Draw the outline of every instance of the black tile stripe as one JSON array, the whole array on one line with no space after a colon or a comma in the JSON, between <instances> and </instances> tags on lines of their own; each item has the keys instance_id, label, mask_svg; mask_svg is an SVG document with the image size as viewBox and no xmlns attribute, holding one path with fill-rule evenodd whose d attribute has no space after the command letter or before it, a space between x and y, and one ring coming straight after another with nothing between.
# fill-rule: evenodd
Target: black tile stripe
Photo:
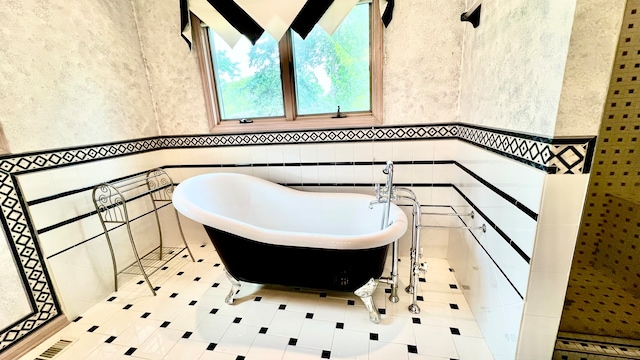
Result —
<instances>
[{"instance_id":1,"label":"black tile stripe","mask_svg":"<svg viewBox=\"0 0 640 360\"><path fill-rule=\"evenodd\" d=\"M463 165L455 161L398 161L393 164L400 165L412 165L425 163L438 165L445 164L454 164L497 194L533 219L537 221L538 214L519 202L514 198L490 183ZM38 230L38 234L44 233L86 218L97 214L96 210L89 213L83 214L71 219L60 222ZM348 187L352 186L367 187L375 186L371 183L340 183L324 184L320 183L316 184L294 183L282 184L288 186L337 186ZM431 184L397 183L396 186L447 186L447 184ZM61 196L49 196L51 197L34 200L30 203L41 203L59 198ZM254 166L287 166L287 164L254 164ZM200 164L193 167L217 167L217 165L206 165ZM144 197L148 194L143 194L131 198L130 201ZM184 167L181 165L170 165L163 167L166 168ZM372 163L375 165L382 165L386 163L380 161ZM327 163L331 165L337 165L341 163ZM317 166L317 163L311 163L307 164ZM141 215L147 215L153 211ZM122 177L125 179L132 176ZM157 189L160 190L165 187ZM102 234L96 235L101 236Z\"/></svg>"},{"instance_id":2,"label":"black tile stripe","mask_svg":"<svg viewBox=\"0 0 640 360\"><path fill-rule=\"evenodd\" d=\"M495 229L501 236L504 240L508 242L513 249L528 263L530 263L530 258L513 240L490 219L459 189L455 185L445 183L441 184L425 183L426 184L404 183L396 183L395 186L420 187L452 187L473 207L475 211L487 221L488 225ZM470 171L467 172L470 173L487 187L494 188L500 192L495 192L507 199L511 198L510 202L517 206L518 202L507 194L506 194ZM102 233L93 237L74 245L59 251L47 257L49 259L103 235L105 233ZM524 212L530 216L535 215L534 221L537 219L537 214L520 204L519 209L526 208L529 212ZM154 211L152 210L131 220L134 221L152 213ZM319 184L316 186L342 186L339 184ZM290 184L290 186L314 186L307 184ZM370 184L363 184L363 186L371 187L375 185L372 183ZM170 203L161 205L158 209L170 205ZM122 224L112 228L114 229L124 225Z\"/></svg>"},{"instance_id":3,"label":"black tile stripe","mask_svg":"<svg viewBox=\"0 0 640 360\"><path fill-rule=\"evenodd\" d=\"M104 232L101 233L83 241L64 249L57 252L51 255L47 256L47 260L53 257L61 254L71 249L83 244L87 242L95 239L104 235ZM130 220L131 222L137 220L154 212L154 210L152 210L148 212L137 217L133 218ZM120 224L108 230L110 231L114 230L120 227L126 225L124 224ZM158 211L159 210L171 204L172 203L168 203L157 207Z\"/></svg>"},{"instance_id":4,"label":"black tile stripe","mask_svg":"<svg viewBox=\"0 0 640 360\"><path fill-rule=\"evenodd\" d=\"M478 181L526 214L528 216L537 221L538 214L520 202L512 196L501 190L463 165L456 161L444 160L435 160L433 161L394 161L394 165L447 165L452 164L457 166ZM294 166L314 166L333 165L337 166L344 165L357 165L354 163L341 163L335 162L333 163L297 163L293 165L289 163L261 163L253 164L253 167ZM331 184L313 183L284 183L280 185L291 186L341 186L348 187L352 186L359 187L370 187L376 185L368 183L335 183ZM396 183L397 186L438 186L437 184ZM374 162L361 164L366 166L377 165L383 165L387 162L378 161ZM198 164L192 166L199 168L218 167L217 165ZM163 168L180 168L185 167L182 165L168 165ZM445 186L448 184L442 184L441 186Z\"/></svg>"},{"instance_id":5,"label":"black tile stripe","mask_svg":"<svg viewBox=\"0 0 640 360\"><path fill-rule=\"evenodd\" d=\"M486 249L480 242L473 232L469 229L469 233L473 236L477 243L482 249L489 258L511 286L521 299L524 299L523 295L520 292L511 281L504 271L501 268L489 253ZM464 220L461 216L457 216L460 220L464 225L464 226L468 226ZM452 206L451 208L455 213L456 211Z\"/></svg>"},{"instance_id":6,"label":"black tile stripe","mask_svg":"<svg viewBox=\"0 0 640 360\"><path fill-rule=\"evenodd\" d=\"M69 224L83 219L97 214L96 210L78 216L40 229L38 229L38 234L41 234ZM144 194L137 195L127 199L127 203L147 196L150 193L142 193ZM151 211L130 220L132 221L153 212ZM159 209L169 204L171 204L167 203L157 208ZM161 187L157 189L159 190L165 188L166 186ZM110 207L115 207L114 205ZM152 191L155 192L156 190Z\"/></svg>"},{"instance_id":7,"label":"black tile stripe","mask_svg":"<svg viewBox=\"0 0 640 360\"><path fill-rule=\"evenodd\" d=\"M29 201L26 203L30 206L35 205L49 201L58 199L64 197L73 195L87 191L91 191L96 184L94 185L85 187L71 190L63 192L53 195L35 199ZM148 171L143 171L112 179L105 182L110 183L120 181L135 177L146 173Z\"/></svg>"},{"instance_id":8,"label":"black tile stripe","mask_svg":"<svg viewBox=\"0 0 640 360\"><path fill-rule=\"evenodd\" d=\"M452 186L463 198L477 213L480 216L487 222L487 225L494 229L529 265L530 262L530 258L514 241L489 218L475 204L459 189L455 186Z\"/></svg>"},{"instance_id":9,"label":"black tile stripe","mask_svg":"<svg viewBox=\"0 0 640 360\"><path fill-rule=\"evenodd\" d=\"M531 218L537 222L538 214L511 196L490 183L460 163L456 162L456 166L457 166L475 179L510 203L515 206Z\"/></svg>"},{"instance_id":10,"label":"black tile stripe","mask_svg":"<svg viewBox=\"0 0 640 360\"><path fill-rule=\"evenodd\" d=\"M592 166L597 139L595 136L594 138L590 139L587 146L587 150L583 167L583 173L590 173L591 168Z\"/></svg>"},{"instance_id":11,"label":"black tile stripe","mask_svg":"<svg viewBox=\"0 0 640 360\"><path fill-rule=\"evenodd\" d=\"M166 165L159 168L163 169L216 168L260 167L279 166L289 167L304 166L341 166L350 165L348 166L363 165L371 166L380 165L385 165L387 161L370 161L368 162L356 161L350 162L321 162L299 163L261 163L239 164L188 164ZM31 200L26 203L30 206L36 205L59 199L63 197L75 195L83 192L92 190L94 186L88 186L82 188L65 191L60 193ZM431 165L454 164L454 160L419 160L417 161L399 161L393 162L397 165ZM147 171L140 172L106 181L108 183L119 181L140 175ZM158 191L164 189L165 186L153 190Z\"/></svg>"}]
</instances>

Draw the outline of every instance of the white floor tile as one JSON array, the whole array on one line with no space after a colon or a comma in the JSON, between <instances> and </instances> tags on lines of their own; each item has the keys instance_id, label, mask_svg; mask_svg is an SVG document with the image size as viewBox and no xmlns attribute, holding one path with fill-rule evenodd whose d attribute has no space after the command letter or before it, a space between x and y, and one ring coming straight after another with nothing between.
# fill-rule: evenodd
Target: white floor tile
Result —
<instances>
[{"instance_id":1,"label":"white floor tile","mask_svg":"<svg viewBox=\"0 0 640 360\"><path fill-rule=\"evenodd\" d=\"M297 343L297 346L312 348L323 350L330 350L336 325L334 322L330 322L311 319L305 319L303 323Z\"/></svg>"},{"instance_id":2,"label":"white floor tile","mask_svg":"<svg viewBox=\"0 0 640 360\"><path fill-rule=\"evenodd\" d=\"M246 356L246 360L280 360L284 356L285 350L288 346L289 338L269 335L265 334L258 334L255 339L249 351Z\"/></svg>"},{"instance_id":3,"label":"white floor tile","mask_svg":"<svg viewBox=\"0 0 640 360\"><path fill-rule=\"evenodd\" d=\"M113 336L118 336L126 330L130 326L139 318L144 314L138 311L121 309L121 311L115 314L112 318L101 325L94 332Z\"/></svg>"},{"instance_id":4,"label":"white floor tile","mask_svg":"<svg viewBox=\"0 0 640 360\"><path fill-rule=\"evenodd\" d=\"M458 356L454 342L449 327L442 327L426 325L416 325L414 328L416 339L418 354L424 355L437 356L449 358L457 358Z\"/></svg>"},{"instance_id":5,"label":"white floor tile","mask_svg":"<svg viewBox=\"0 0 640 360\"><path fill-rule=\"evenodd\" d=\"M370 341L369 354L369 360L387 360L391 359L398 360L407 360L409 355L407 351L407 345L402 344L385 342L381 341Z\"/></svg>"},{"instance_id":6,"label":"white floor tile","mask_svg":"<svg viewBox=\"0 0 640 360\"><path fill-rule=\"evenodd\" d=\"M135 351L133 355L137 357L141 357L145 359L156 360L163 359L169 352L183 335L185 332L179 330L175 330L163 328L159 328L146 339Z\"/></svg>"},{"instance_id":7,"label":"white floor tile","mask_svg":"<svg viewBox=\"0 0 640 360\"><path fill-rule=\"evenodd\" d=\"M466 320L468 319L456 319L456 323L461 335L468 337L478 337L482 339L483 335L477 323L474 319Z\"/></svg>"},{"instance_id":8,"label":"white floor tile","mask_svg":"<svg viewBox=\"0 0 640 360\"><path fill-rule=\"evenodd\" d=\"M216 352L221 352L229 354L235 354L245 356L248 352L251 346L259 332L260 328L259 327L237 324L233 323L229 327L219 342L214 350Z\"/></svg>"},{"instance_id":9,"label":"white floor tile","mask_svg":"<svg viewBox=\"0 0 640 360\"><path fill-rule=\"evenodd\" d=\"M291 292L291 296L287 304L287 309L291 311L297 311L307 313L311 313L315 310L319 297L320 296L310 296L310 294L295 292Z\"/></svg>"},{"instance_id":10,"label":"white floor tile","mask_svg":"<svg viewBox=\"0 0 640 360\"><path fill-rule=\"evenodd\" d=\"M268 328L268 334L272 335L281 336L292 338L298 338L301 329L305 319L306 314L300 312L288 311L286 307L285 310L278 310Z\"/></svg>"},{"instance_id":11,"label":"white floor tile","mask_svg":"<svg viewBox=\"0 0 640 360\"><path fill-rule=\"evenodd\" d=\"M454 336L453 338L460 360L493 360L493 357L484 339L464 336Z\"/></svg>"},{"instance_id":12,"label":"white floor tile","mask_svg":"<svg viewBox=\"0 0 640 360\"><path fill-rule=\"evenodd\" d=\"M94 360L115 359L125 354L125 352L130 348L127 346L119 345L108 343L104 343L100 345L85 358L87 360Z\"/></svg>"},{"instance_id":13,"label":"white floor tile","mask_svg":"<svg viewBox=\"0 0 640 360\"><path fill-rule=\"evenodd\" d=\"M104 344L104 342L108 337L107 335L91 333L86 333L80 338L75 342L68 347L65 351L61 353L59 359L68 359L72 360L85 358L100 346Z\"/></svg>"},{"instance_id":14,"label":"white floor tile","mask_svg":"<svg viewBox=\"0 0 640 360\"><path fill-rule=\"evenodd\" d=\"M361 331L369 333L378 333L378 324L372 323L369 319L368 312L365 307L357 306L348 306L346 310L344 326L344 330L348 330Z\"/></svg>"},{"instance_id":15,"label":"white floor tile","mask_svg":"<svg viewBox=\"0 0 640 360\"><path fill-rule=\"evenodd\" d=\"M145 318L138 318L137 320L116 338L113 342L115 344L126 345L137 348L153 333L159 328L163 321Z\"/></svg>"},{"instance_id":16,"label":"white floor tile","mask_svg":"<svg viewBox=\"0 0 640 360\"><path fill-rule=\"evenodd\" d=\"M369 343L370 335L369 333L354 331L339 329L337 329L334 334L332 347L331 348L331 359L353 359L355 360L368 359Z\"/></svg>"},{"instance_id":17,"label":"white floor tile","mask_svg":"<svg viewBox=\"0 0 640 360\"><path fill-rule=\"evenodd\" d=\"M414 354L409 354L409 360L450 360L450 358L440 357L430 356L426 355Z\"/></svg>"},{"instance_id":18,"label":"white floor tile","mask_svg":"<svg viewBox=\"0 0 640 360\"><path fill-rule=\"evenodd\" d=\"M242 317L241 324L246 325L261 326L265 326L270 324L275 315L278 310L279 304L270 303L259 301L253 301L248 306L247 310Z\"/></svg>"},{"instance_id":19,"label":"white floor tile","mask_svg":"<svg viewBox=\"0 0 640 360\"><path fill-rule=\"evenodd\" d=\"M304 348L297 346L288 346L286 349L282 360L315 360L320 359L322 354L322 350L306 348Z\"/></svg>"},{"instance_id":20,"label":"white floor tile","mask_svg":"<svg viewBox=\"0 0 640 360\"><path fill-rule=\"evenodd\" d=\"M210 314L210 309L201 308L193 306L185 306L182 310L178 312L174 318L169 320L168 328L177 330L192 331L197 328L202 321L214 315Z\"/></svg>"},{"instance_id":21,"label":"white floor tile","mask_svg":"<svg viewBox=\"0 0 640 360\"><path fill-rule=\"evenodd\" d=\"M181 338L176 343L166 355L164 358L166 360L175 360L194 359L198 359L205 352L207 347L209 344L205 342L193 341L193 340Z\"/></svg>"},{"instance_id":22,"label":"white floor tile","mask_svg":"<svg viewBox=\"0 0 640 360\"><path fill-rule=\"evenodd\" d=\"M377 307L385 310L379 325L370 322L365 307L353 293L312 291L244 283L232 306L223 302L230 288L217 254L209 246L196 251L196 258L204 260L195 263L181 258L170 261L167 273L156 274L153 278L161 287L157 296L152 296L145 284L138 285L139 278L122 285L121 289L71 323L51 338L74 337L80 339L61 354L61 359L100 358L126 359L211 359L234 360L239 356L263 360L273 359L294 360L319 359L323 356L333 359L377 359L436 360L453 358L468 359L489 359L490 353L467 302L459 289L451 289L447 260L429 259L429 271L418 287L420 314L411 314L407 308L411 301L411 295L404 292L408 261L401 262L400 273L401 279L400 302L391 304L382 284L373 295ZM462 335L452 335L450 328L457 328Z\"/></svg>"},{"instance_id":23,"label":"white floor tile","mask_svg":"<svg viewBox=\"0 0 640 360\"><path fill-rule=\"evenodd\" d=\"M222 337L229 327L236 318L224 315L216 314L215 315L207 316L198 326L194 331L190 339L193 340L215 343L219 342Z\"/></svg>"},{"instance_id":24,"label":"white floor tile","mask_svg":"<svg viewBox=\"0 0 640 360\"><path fill-rule=\"evenodd\" d=\"M200 356L199 360L237 360L237 355L221 353L213 351L204 351L202 355Z\"/></svg>"},{"instance_id":25,"label":"white floor tile","mask_svg":"<svg viewBox=\"0 0 640 360\"><path fill-rule=\"evenodd\" d=\"M322 298L323 299L318 300L315 310L313 312L314 316L312 317L317 320L321 320L335 322L344 322L347 306L347 300Z\"/></svg>"},{"instance_id":26,"label":"white floor tile","mask_svg":"<svg viewBox=\"0 0 640 360\"><path fill-rule=\"evenodd\" d=\"M99 326L110 320L115 314L122 310L123 305L113 302L106 301L99 303L94 306L82 315L82 318L77 322L80 324L86 324L88 328L95 325Z\"/></svg>"},{"instance_id":27,"label":"white floor tile","mask_svg":"<svg viewBox=\"0 0 640 360\"><path fill-rule=\"evenodd\" d=\"M385 342L401 344L408 345L415 345L415 338L412 318L407 317L385 316L382 320L379 326L378 325L379 340Z\"/></svg>"},{"instance_id":28,"label":"white floor tile","mask_svg":"<svg viewBox=\"0 0 640 360\"><path fill-rule=\"evenodd\" d=\"M421 309L420 314L414 316L421 318L420 319L422 324L446 327L455 327L456 324L454 316L449 304L441 303L417 302Z\"/></svg>"}]
</instances>

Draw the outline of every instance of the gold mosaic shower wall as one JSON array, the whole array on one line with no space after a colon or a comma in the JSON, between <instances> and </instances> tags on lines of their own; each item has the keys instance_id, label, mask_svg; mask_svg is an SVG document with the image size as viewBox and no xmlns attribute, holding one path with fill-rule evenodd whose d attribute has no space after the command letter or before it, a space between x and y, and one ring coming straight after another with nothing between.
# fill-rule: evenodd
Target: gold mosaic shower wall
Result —
<instances>
[{"instance_id":1,"label":"gold mosaic shower wall","mask_svg":"<svg viewBox=\"0 0 640 360\"><path fill-rule=\"evenodd\" d=\"M596 149L588 192L574 258L560 330L570 332L608 336L640 339L640 145L640 35L640 0L628 0L625 12L609 89Z\"/></svg>"}]
</instances>

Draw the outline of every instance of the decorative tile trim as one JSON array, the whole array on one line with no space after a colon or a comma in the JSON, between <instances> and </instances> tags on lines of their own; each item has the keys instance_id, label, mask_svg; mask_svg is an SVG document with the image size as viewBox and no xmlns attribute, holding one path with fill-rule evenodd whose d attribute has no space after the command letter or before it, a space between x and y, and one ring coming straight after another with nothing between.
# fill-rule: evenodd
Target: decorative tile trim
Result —
<instances>
[{"instance_id":1,"label":"decorative tile trim","mask_svg":"<svg viewBox=\"0 0 640 360\"><path fill-rule=\"evenodd\" d=\"M545 171L549 173L562 174L589 173L596 138L553 139L457 123L372 127L344 129L334 129L237 134L224 134L181 136L164 136L38 152L0 156L0 207L2 211L1 222L7 236L34 311L24 318L0 332L0 353L34 330L63 313L57 301L49 276L43 265L42 255L34 236L35 232L15 177L20 174L162 149L177 148L255 145L377 141L458 139Z\"/></svg>"},{"instance_id":2,"label":"decorative tile trim","mask_svg":"<svg viewBox=\"0 0 640 360\"><path fill-rule=\"evenodd\" d=\"M85 162L99 160L138 153L161 149L161 138L156 137L122 142L93 145L86 147L78 147L39 152L29 153L0 157L0 172L12 174L19 174L42 170L48 168L53 168Z\"/></svg>"},{"instance_id":3,"label":"decorative tile trim","mask_svg":"<svg viewBox=\"0 0 640 360\"><path fill-rule=\"evenodd\" d=\"M335 129L254 133L171 136L156 137L123 142L56 150L49 152L28 153L20 156L0 157L0 171L8 173L24 173L43 169L161 149L178 148L256 145L274 145L312 143L377 141L458 139L553 174L566 174L589 173L596 137L555 139L480 127L461 123L391 126L367 128Z\"/></svg>"},{"instance_id":4,"label":"decorative tile trim","mask_svg":"<svg viewBox=\"0 0 640 360\"><path fill-rule=\"evenodd\" d=\"M2 211L2 226L7 237L9 246L18 265L18 271L26 288L26 292L31 304L32 312L0 332L0 353L26 335L32 331L44 325L63 313L55 295L51 280L44 266L41 252L33 234L35 233L31 222L27 217L26 207L14 176L0 171L0 207Z\"/></svg>"},{"instance_id":5,"label":"decorative tile trim","mask_svg":"<svg viewBox=\"0 0 640 360\"><path fill-rule=\"evenodd\" d=\"M556 358L577 359L582 359L586 358L593 359L636 359L640 358L640 347L637 340L609 338L600 338L593 336L578 334L560 333L556 341L554 355L559 356Z\"/></svg>"},{"instance_id":6,"label":"decorative tile trim","mask_svg":"<svg viewBox=\"0 0 640 360\"><path fill-rule=\"evenodd\" d=\"M28 213L28 207L25 203L15 175L96 160L115 157L159 149L160 138L151 138L130 141L31 153L4 156L0 157L0 207L2 215L0 219L25 289L32 311L24 317L0 331L0 354L24 337L62 314L50 277L44 265L42 254L35 237L36 232Z\"/></svg>"},{"instance_id":7,"label":"decorative tile trim","mask_svg":"<svg viewBox=\"0 0 640 360\"><path fill-rule=\"evenodd\" d=\"M555 139L457 123L405 126L389 126L369 128L337 129L239 134L190 136L174 136L162 138L162 148L172 148L214 146L264 145L336 142L387 141L401 140L442 139L458 139L552 174L580 174L589 172L595 143L595 137Z\"/></svg>"}]
</instances>

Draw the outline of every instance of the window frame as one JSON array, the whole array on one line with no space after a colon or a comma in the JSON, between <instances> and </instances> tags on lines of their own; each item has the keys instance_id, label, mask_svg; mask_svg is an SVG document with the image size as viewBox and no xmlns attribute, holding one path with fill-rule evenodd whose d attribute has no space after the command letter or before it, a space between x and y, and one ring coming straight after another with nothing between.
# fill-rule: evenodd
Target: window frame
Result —
<instances>
[{"instance_id":1,"label":"window frame","mask_svg":"<svg viewBox=\"0 0 640 360\"><path fill-rule=\"evenodd\" d=\"M285 116L274 118L252 118L253 123L241 124L237 121L229 120L222 120L219 110L215 77L207 27L195 15L191 14L191 22L193 29L193 41L198 62L205 103L209 132L225 132L275 130L304 129L363 126L377 125L382 123L383 103L382 93L383 73L383 26L380 14L379 0L371 0L370 23L370 60L371 112L352 112L346 113L347 117L338 119L331 118L332 114L299 115L296 113L295 84L293 73L293 49L290 29L279 42L279 48L281 65L282 83Z\"/></svg>"}]
</instances>

